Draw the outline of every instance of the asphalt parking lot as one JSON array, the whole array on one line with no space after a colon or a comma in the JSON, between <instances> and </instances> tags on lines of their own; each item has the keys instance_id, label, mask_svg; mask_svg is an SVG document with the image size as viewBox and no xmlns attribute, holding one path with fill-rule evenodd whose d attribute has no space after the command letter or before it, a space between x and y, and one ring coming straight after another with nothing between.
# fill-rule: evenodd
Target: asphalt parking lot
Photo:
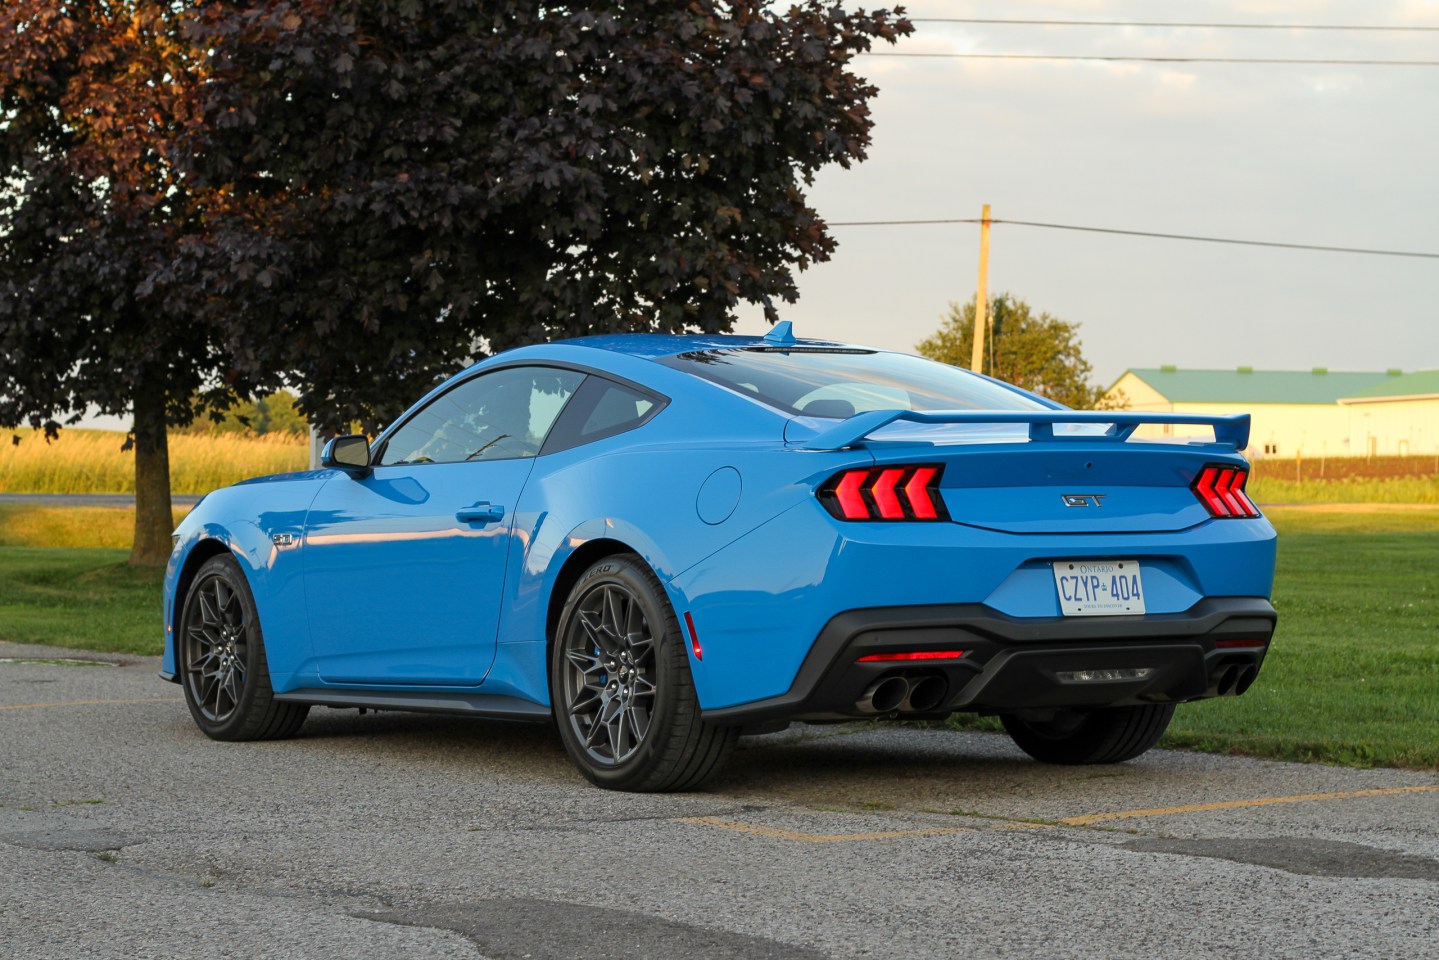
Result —
<instances>
[{"instance_id":1,"label":"asphalt parking lot","mask_svg":"<svg viewBox=\"0 0 1439 960\"><path fill-rule=\"evenodd\" d=\"M176 687L158 680L156 659L80 654L0 643L0 939L7 957L431 957L542 958L1095 957L1439 957L1439 776L1432 772L1345 769L1159 751L1122 766L1067 769L1034 764L999 735L874 725L803 727L745 741L722 779L708 792L668 796L611 794L591 787L572 770L549 727L401 714L316 710L297 740L257 744L214 744L194 728ZM121 666L26 662L60 656L120 661Z\"/></svg>"}]
</instances>

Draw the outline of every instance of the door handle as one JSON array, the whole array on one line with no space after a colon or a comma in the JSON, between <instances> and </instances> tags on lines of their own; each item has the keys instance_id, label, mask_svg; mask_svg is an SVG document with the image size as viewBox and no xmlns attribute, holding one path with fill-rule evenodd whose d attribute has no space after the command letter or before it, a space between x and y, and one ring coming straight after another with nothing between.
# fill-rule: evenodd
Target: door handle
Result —
<instances>
[{"instance_id":1,"label":"door handle","mask_svg":"<svg viewBox=\"0 0 1439 960\"><path fill-rule=\"evenodd\" d=\"M501 520L504 515L504 509L502 505L481 502L458 510L455 515L457 520L463 523L476 523L485 524Z\"/></svg>"}]
</instances>

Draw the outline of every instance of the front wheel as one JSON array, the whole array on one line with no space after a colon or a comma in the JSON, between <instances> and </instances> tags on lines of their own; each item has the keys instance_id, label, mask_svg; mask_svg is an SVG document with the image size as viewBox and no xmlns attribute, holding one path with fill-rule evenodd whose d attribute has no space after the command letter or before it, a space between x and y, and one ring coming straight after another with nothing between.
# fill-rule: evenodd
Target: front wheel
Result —
<instances>
[{"instance_id":1,"label":"front wheel","mask_svg":"<svg viewBox=\"0 0 1439 960\"><path fill-rule=\"evenodd\" d=\"M1154 746L1166 729L1174 712L1174 704L1149 704L1145 705L1081 710L1062 709L1053 711L1004 714L999 717L1014 743L1036 760L1047 763L1070 765L1106 764L1126 761L1142 754Z\"/></svg>"},{"instance_id":2,"label":"front wheel","mask_svg":"<svg viewBox=\"0 0 1439 960\"><path fill-rule=\"evenodd\" d=\"M240 565L228 554L207 560L197 572L186 595L177 638L179 670L187 704L195 722L208 737L225 742L283 738L295 734L308 714L309 705L276 701L273 696L257 609Z\"/></svg>"},{"instance_id":3,"label":"front wheel","mask_svg":"<svg viewBox=\"0 0 1439 960\"><path fill-rule=\"evenodd\" d=\"M584 776L600 787L630 791L666 791L694 789L717 772L732 751L739 734L737 728L711 725L702 719L678 622L656 577L638 557L618 554L592 565L573 588L559 620L551 661L551 687L557 722L566 750Z\"/></svg>"}]
</instances>

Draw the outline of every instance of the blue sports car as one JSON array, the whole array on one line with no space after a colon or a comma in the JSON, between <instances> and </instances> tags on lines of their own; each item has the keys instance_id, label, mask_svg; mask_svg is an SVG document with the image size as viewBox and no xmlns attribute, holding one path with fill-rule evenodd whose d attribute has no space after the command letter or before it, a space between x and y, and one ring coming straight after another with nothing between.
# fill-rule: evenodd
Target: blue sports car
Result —
<instances>
[{"instance_id":1,"label":"blue sports car","mask_svg":"<svg viewBox=\"0 0 1439 960\"><path fill-rule=\"evenodd\" d=\"M250 740L294 735L312 705L553 720L578 770L599 786L629 790L692 789L719 770L741 735L805 721L872 717L939 718L958 710L998 716L1019 747L1041 761L1074 764L1123 762L1153 746L1180 702L1244 693L1261 667L1277 618L1270 602L1276 534L1245 493L1248 417L1074 411L1002 382L917 357L795 337L785 322L763 337L614 335L525 347L487 358L434 389L375 439L341 436L327 445L321 470L254 479L207 495L178 528L165 582L165 678L181 685L195 723L215 740Z\"/></svg>"}]
</instances>

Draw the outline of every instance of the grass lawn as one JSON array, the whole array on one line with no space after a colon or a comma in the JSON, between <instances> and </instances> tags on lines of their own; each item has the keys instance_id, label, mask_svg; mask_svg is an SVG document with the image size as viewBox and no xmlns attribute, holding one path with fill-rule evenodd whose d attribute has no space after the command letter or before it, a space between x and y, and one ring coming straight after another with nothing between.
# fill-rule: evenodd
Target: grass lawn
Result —
<instances>
[{"instance_id":1,"label":"grass lawn","mask_svg":"<svg viewBox=\"0 0 1439 960\"><path fill-rule=\"evenodd\" d=\"M1281 531L1274 602L1281 618L1275 639L1256 684L1243 697L1218 699L1180 706L1164 745L1300 760L1319 760L1349 764L1439 768L1439 524L1436 510L1417 513L1406 529L1403 514L1389 514L1383 523L1372 514L1350 514L1347 531L1342 514L1276 510L1275 524Z\"/></svg>"},{"instance_id":2,"label":"grass lawn","mask_svg":"<svg viewBox=\"0 0 1439 960\"><path fill-rule=\"evenodd\" d=\"M1377 506L1277 507L1266 510L1281 534L1274 601L1280 613L1280 627L1260 678L1245 696L1181 705L1163 745L1237 754L1350 764L1439 768L1439 507ZM83 541L83 530L119 531L128 525L129 511L103 507L115 516L30 518L21 523L0 507L0 639L106 651L158 654L161 646L160 571L128 568L125 549L21 546L34 531L43 531L46 543ZM994 727L994 721L958 715L951 722L958 727Z\"/></svg>"},{"instance_id":3,"label":"grass lawn","mask_svg":"<svg viewBox=\"0 0 1439 960\"><path fill-rule=\"evenodd\" d=\"M126 563L129 549L21 547L0 547L0 640L102 651L158 655L163 645L160 595L163 572L160 568L133 568Z\"/></svg>"}]
</instances>

